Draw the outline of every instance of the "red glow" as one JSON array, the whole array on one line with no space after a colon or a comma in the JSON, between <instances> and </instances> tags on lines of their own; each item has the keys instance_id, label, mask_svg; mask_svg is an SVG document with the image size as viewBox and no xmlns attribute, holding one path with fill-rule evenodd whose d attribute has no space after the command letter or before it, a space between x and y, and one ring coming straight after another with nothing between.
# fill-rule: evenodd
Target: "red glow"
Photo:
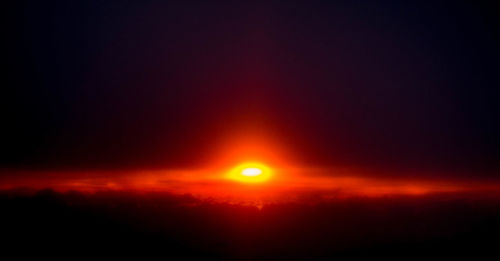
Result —
<instances>
[{"instance_id":1,"label":"red glow","mask_svg":"<svg viewBox=\"0 0 500 261\"><path fill-rule=\"evenodd\" d=\"M271 142L263 135L257 135L233 135L218 149L219 153L213 153L214 157L212 166L200 169L175 169L132 171L77 171L65 172L59 171L7 172L0 176L0 189L11 189L22 187L37 189L49 188L59 191L73 190L87 192L106 190L133 191L145 192L156 191L180 194L191 194L198 197L215 199L225 201L255 203L286 201L292 201L313 195L317 199L348 197L378 197L399 195L416 196L443 193L480 193L499 194L500 182L473 180L417 178L409 178L403 175L399 178L394 174L390 175L352 169L314 168L297 167L290 163L290 155L285 156L280 146ZM410 175L428 177L431 175ZM246 170L252 173L241 174Z\"/></svg>"}]
</instances>

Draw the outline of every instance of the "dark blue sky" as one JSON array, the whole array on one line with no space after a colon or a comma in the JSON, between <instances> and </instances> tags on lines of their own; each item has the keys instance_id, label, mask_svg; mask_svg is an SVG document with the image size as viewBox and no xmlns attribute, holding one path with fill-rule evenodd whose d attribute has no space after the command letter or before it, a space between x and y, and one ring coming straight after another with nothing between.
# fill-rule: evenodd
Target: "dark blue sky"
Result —
<instances>
[{"instance_id":1,"label":"dark blue sky","mask_svg":"<svg viewBox=\"0 0 500 261\"><path fill-rule=\"evenodd\" d=\"M500 176L499 71L499 29L496 24L498 8L476 1L435 1L431 3L403 3L399 1L272 1L204 2L180 1L18 1L7 9L7 69L2 86L1 168L32 169L58 168L71 169L185 167L203 165L214 147L233 132L256 129L295 154L299 163L310 166L350 166L389 171L444 173L448 175Z\"/></svg>"}]
</instances>

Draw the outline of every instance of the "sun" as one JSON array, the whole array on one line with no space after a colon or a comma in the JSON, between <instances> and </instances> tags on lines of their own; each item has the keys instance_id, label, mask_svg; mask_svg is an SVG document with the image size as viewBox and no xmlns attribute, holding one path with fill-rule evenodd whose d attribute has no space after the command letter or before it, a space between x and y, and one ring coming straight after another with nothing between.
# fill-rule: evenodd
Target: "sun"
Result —
<instances>
[{"instance_id":1,"label":"sun","mask_svg":"<svg viewBox=\"0 0 500 261\"><path fill-rule=\"evenodd\" d=\"M270 168L263 164L255 162L248 162L239 165L228 172L227 178L236 181L248 183L257 183L264 182L269 180L272 174L272 170Z\"/></svg>"},{"instance_id":2,"label":"sun","mask_svg":"<svg viewBox=\"0 0 500 261\"><path fill-rule=\"evenodd\" d=\"M253 177L257 176L262 175L262 170L258 168L253 168L253 167L251 168L246 168L241 171L241 174L248 177Z\"/></svg>"}]
</instances>

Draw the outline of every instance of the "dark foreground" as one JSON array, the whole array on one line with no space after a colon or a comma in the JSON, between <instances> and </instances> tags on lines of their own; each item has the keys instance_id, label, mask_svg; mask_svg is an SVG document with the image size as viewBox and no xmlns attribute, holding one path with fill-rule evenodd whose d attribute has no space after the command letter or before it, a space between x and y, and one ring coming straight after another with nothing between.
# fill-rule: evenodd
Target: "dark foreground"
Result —
<instances>
[{"instance_id":1,"label":"dark foreground","mask_svg":"<svg viewBox=\"0 0 500 261\"><path fill-rule=\"evenodd\" d=\"M498 257L500 249L500 200L485 197L453 196L399 197L372 199L340 199L322 203L316 199L299 203L265 205L262 209L250 206L224 204L199 200L189 196L176 196L165 194L143 194L120 192L103 192L91 195L74 192L62 194L46 190L34 193L23 191L5 191L0 193L2 248L3 255L13 254L16 259L27 256L73 259L79 257L99 258L104 257L135 257L180 260L209 258L238 260L287 259L330 259L338 257L360 256L370 258L380 256L386 259L410 259L416 257L436 258L469 257L477 260Z\"/></svg>"}]
</instances>

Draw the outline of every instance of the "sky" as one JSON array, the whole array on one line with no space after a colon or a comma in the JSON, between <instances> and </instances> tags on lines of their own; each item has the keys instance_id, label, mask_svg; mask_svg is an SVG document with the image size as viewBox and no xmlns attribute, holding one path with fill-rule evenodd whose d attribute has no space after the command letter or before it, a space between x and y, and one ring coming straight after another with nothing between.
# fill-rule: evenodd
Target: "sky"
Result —
<instances>
[{"instance_id":1,"label":"sky","mask_svg":"<svg viewBox=\"0 0 500 261\"><path fill-rule=\"evenodd\" d=\"M77 1L17 1L6 8L7 38L6 77L2 77L0 148L0 177L45 177L51 171L81 172L104 171L119 173L130 171L169 169L193 169L213 166L225 155L248 156L305 168L341 168L363 170L361 176L368 179L378 177L500 179L499 63L499 33L495 8L480 1L434 1L430 3L413 3L397 1L220 1L209 3L202 1ZM322 176L335 176L333 172L322 172Z\"/></svg>"},{"instance_id":2,"label":"sky","mask_svg":"<svg viewBox=\"0 0 500 261\"><path fill-rule=\"evenodd\" d=\"M97 256L135 255L185 259L246 260L306 260L383 255L384 260L410 255L456 257L482 260L498 254L500 227L500 39L498 7L486 0L424 1L379 0L247 0L225 1L187 0L17 0L2 4L2 76L0 82L0 226L4 249L18 256L23 253L67 257L67 252Z\"/></svg>"}]
</instances>

